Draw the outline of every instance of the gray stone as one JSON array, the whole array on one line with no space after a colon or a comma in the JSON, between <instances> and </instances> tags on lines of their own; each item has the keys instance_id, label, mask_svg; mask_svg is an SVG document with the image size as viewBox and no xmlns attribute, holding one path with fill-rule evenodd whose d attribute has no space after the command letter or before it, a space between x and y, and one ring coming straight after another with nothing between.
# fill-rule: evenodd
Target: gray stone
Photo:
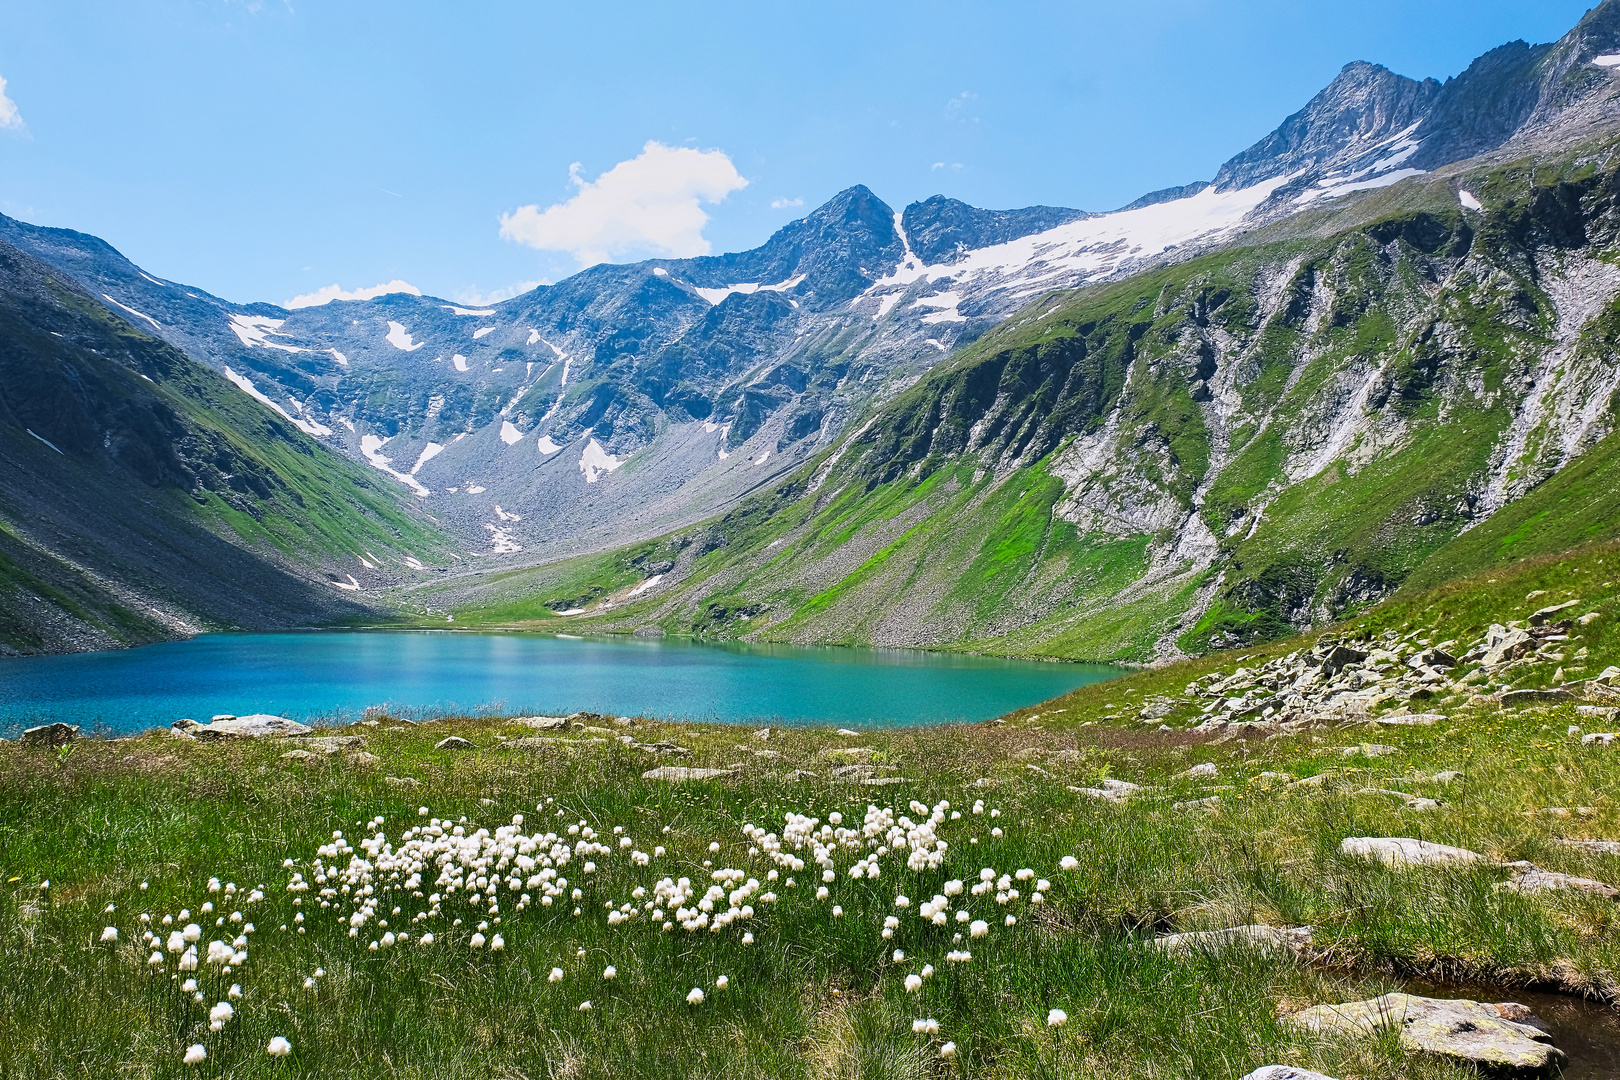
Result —
<instances>
[{"instance_id":1,"label":"gray stone","mask_svg":"<svg viewBox=\"0 0 1620 1080\"><path fill-rule=\"evenodd\" d=\"M1288 952L1298 954L1308 952L1312 943L1312 927L1280 928L1264 925L1252 924L1211 931L1195 931L1161 936L1150 942L1148 946L1172 955L1184 956L1199 952L1216 952L1236 947Z\"/></svg>"},{"instance_id":2,"label":"gray stone","mask_svg":"<svg viewBox=\"0 0 1620 1080\"><path fill-rule=\"evenodd\" d=\"M1371 758L1391 755L1398 752L1398 748L1387 744L1363 743L1356 746L1344 747L1340 750L1342 756L1349 757L1360 755Z\"/></svg>"},{"instance_id":3,"label":"gray stone","mask_svg":"<svg viewBox=\"0 0 1620 1080\"><path fill-rule=\"evenodd\" d=\"M1443 714L1431 713L1390 713L1371 718L1369 722L1374 724L1404 726L1429 726L1447 718Z\"/></svg>"},{"instance_id":4,"label":"gray stone","mask_svg":"<svg viewBox=\"0 0 1620 1080\"><path fill-rule=\"evenodd\" d=\"M187 718L182 718L174 721L170 726L171 730L183 731L189 733L193 733L202 726L198 722L193 719Z\"/></svg>"},{"instance_id":5,"label":"gray stone","mask_svg":"<svg viewBox=\"0 0 1620 1080\"><path fill-rule=\"evenodd\" d=\"M1409 838L1346 837L1339 847L1344 855L1378 860L1388 866L1399 868L1418 865L1455 865L1471 863L1484 858L1477 853L1466 849Z\"/></svg>"},{"instance_id":6,"label":"gray stone","mask_svg":"<svg viewBox=\"0 0 1620 1080\"><path fill-rule=\"evenodd\" d=\"M396 787L407 788L414 788L419 787L421 782L415 778L409 777L395 777L389 776L384 778L385 784Z\"/></svg>"},{"instance_id":7,"label":"gray stone","mask_svg":"<svg viewBox=\"0 0 1620 1080\"><path fill-rule=\"evenodd\" d=\"M734 775L735 769L696 768L676 766L662 766L642 773L642 779L677 782L686 781L698 781L725 778Z\"/></svg>"},{"instance_id":8,"label":"gray stone","mask_svg":"<svg viewBox=\"0 0 1620 1080\"><path fill-rule=\"evenodd\" d=\"M29 747L58 748L75 741L79 730L79 726L56 722L27 729L23 732L19 741L21 745Z\"/></svg>"},{"instance_id":9,"label":"gray stone","mask_svg":"<svg viewBox=\"0 0 1620 1080\"><path fill-rule=\"evenodd\" d=\"M1398 1030L1401 1047L1409 1052L1431 1054L1461 1063L1526 1075L1550 1071L1567 1061L1527 1006L1511 1002L1492 1004L1463 999L1435 999L1395 993L1364 1001L1318 1006L1287 1016L1286 1022L1312 1032L1370 1035L1389 1029Z\"/></svg>"},{"instance_id":10,"label":"gray stone","mask_svg":"<svg viewBox=\"0 0 1620 1080\"><path fill-rule=\"evenodd\" d=\"M570 726L572 718L567 716L532 716L515 718L512 722L538 730L567 730Z\"/></svg>"},{"instance_id":11,"label":"gray stone","mask_svg":"<svg viewBox=\"0 0 1620 1080\"><path fill-rule=\"evenodd\" d=\"M356 749L365 746L365 739L360 736L336 736L308 738L301 740L301 745L311 750L329 754L334 754L342 750Z\"/></svg>"},{"instance_id":12,"label":"gray stone","mask_svg":"<svg viewBox=\"0 0 1620 1080\"><path fill-rule=\"evenodd\" d=\"M912 783L911 779L900 777L874 777L861 780L863 785L873 787L890 786L898 784Z\"/></svg>"},{"instance_id":13,"label":"gray stone","mask_svg":"<svg viewBox=\"0 0 1620 1080\"><path fill-rule=\"evenodd\" d=\"M1509 629L1498 624L1493 624L1488 628L1483 644L1485 650L1479 661L1483 667L1492 668L1535 651L1538 646L1538 639L1528 632L1520 629Z\"/></svg>"},{"instance_id":14,"label":"gray stone","mask_svg":"<svg viewBox=\"0 0 1620 1080\"><path fill-rule=\"evenodd\" d=\"M870 778L876 771L874 767L869 765L854 764L833 768L829 774L832 778L852 781Z\"/></svg>"},{"instance_id":15,"label":"gray stone","mask_svg":"<svg viewBox=\"0 0 1620 1080\"><path fill-rule=\"evenodd\" d=\"M1082 787L1070 786L1068 790L1090 798L1119 803L1125 801L1142 790L1140 786L1132 783L1110 778L1100 781L1098 787Z\"/></svg>"},{"instance_id":16,"label":"gray stone","mask_svg":"<svg viewBox=\"0 0 1620 1080\"><path fill-rule=\"evenodd\" d=\"M466 739L455 736L449 736L434 745L434 750L467 750L475 748L473 743Z\"/></svg>"},{"instance_id":17,"label":"gray stone","mask_svg":"<svg viewBox=\"0 0 1620 1080\"><path fill-rule=\"evenodd\" d=\"M854 737L859 735L859 732L845 728L841 728L836 730L835 734L847 737Z\"/></svg>"},{"instance_id":18,"label":"gray stone","mask_svg":"<svg viewBox=\"0 0 1620 1080\"><path fill-rule=\"evenodd\" d=\"M813 771L800 769L791 772L784 777L785 781L793 782L804 781L817 778L818 774Z\"/></svg>"},{"instance_id":19,"label":"gray stone","mask_svg":"<svg viewBox=\"0 0 1620 1080\"><path fill-rule=\"evenodd\" d=\"M1557 839L1553 843L1594 854L1620 854L1620 841L1584 839Z\"/></svg>"},{"instance_id":20,"label":"gray stone","mask_svg":"<svg viewBox=\"0 0 1620 1080\"><path fill-rule=\"evenodd\" d=\"M1174 810L1203 810L1207 812L1213 812L1219 809L1222 801L1220 795L1213 795L1205 798L1176 802L1171 805Z\"/></svg>"},{"instance_id":21,"label":"gray stone","mask_svg":"<svg viewBox=\"0 0 1620 1080\"><path fill-rule=\"evenodd\" d=\"M381 759L375 755L365 751L357 751L346 755L345 760L350 766L359 767L373 767L381 764Z\"/></svg>"},{"instance_id":22,"label":"gray stone","mask_svg":"<svg viewBox=\"0 0 1620 1080\"><path fill-rule=\"evenodd\" d=\"M1617 733L1594 733L1585 734L1582 738L1582 745L1587 746L1592 746L1594 745L1606 747L1612 745Z\"/></svg>"},{"instance_id":23,"label":"gray stone","mask_svg":"<svg viewBox=\"0 0 1620 1080\"><path fill-rule=\"evenodd\" d=\"M1270 1065L1259 1068L1244 1076L1240 1080L1334 1080L1336 1079L1310 1070L1280 1065Z\"/></svg>"},{"instance_id":24,"label":"gray stone","mask_svg":"<svg viewBox=\"0 0 1620 1080\"><path fill-rule=\"evenodd\" d=\"M296 749L287 752L281 755L281 760L294 761L312 761L321 760L324 755L311 751L303 749Z\"/></svg>"},{"instance_id":25,"label":"gray stone","mask_svg":"<svg viewBox=\"0 0 1620 1080\"><path fill-rule=\"evenodd\" d=\"M1613 899L1620 895L1620 890L1600 881L1572 875L1542 870L1529 864L1523 864L1525 868L1513 880L1500 884L1502 888L1523 894L1572 890L1585 892Z\"/></svg>"},{"instance_id":26,"label":"gray stone","mask_svg":"<svg viewBox=\"0 0 1620 1080\"><path fill-rule=\"evenodd\" d=\"M199 725L192 733L201 739L291 737L308 735L312 729L305 725L286 718L269 714L255 714L246 716L217 719L206 725Z\"/></svg>"},{"instance_id":27,"label":"gray stone","mask_svg":"<svg viewBox=\"0 0 1620 1080\"><path fill-rule=\"evenodd\" d=\"M1528 621L1531 626L1538 627L1546 625L1556 615L1576 606L1580 602L1574 599L1561 604L1541 608L1530 615Z\"/></svg>"},{"instance_id":28,"label":"gray stone","mask_svg":"<svg viewBox=\"0 0 1620 1080\"><path fill-rule=\"evenodd\" d=\"M1171 779L1187 779L1213 777L1218 773L1215 763L1207 762L1192 767L1176 775Z\"/></svg>"}]
</instances>

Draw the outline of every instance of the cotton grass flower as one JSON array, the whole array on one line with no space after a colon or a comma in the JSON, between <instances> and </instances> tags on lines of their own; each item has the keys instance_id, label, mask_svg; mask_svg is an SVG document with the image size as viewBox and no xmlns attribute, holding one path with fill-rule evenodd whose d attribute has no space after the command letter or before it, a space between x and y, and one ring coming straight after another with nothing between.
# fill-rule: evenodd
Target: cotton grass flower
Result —
<instances>
[{"instance_id":1,"label":"cotton grass flower","mask_svg":"<svg viewBox=\"0 0 1620 1080\"><path fill-rule=\"evenodd\" d=\"M591 1011L593 1007L591 1000L586 1000L577 1007L577 1011Z\"/></svg>"},{"instance_id":2,"label":"cotton grass flower","mask_svg":"<svg viewBox=\"0 0 1620 1080\"><path fill-rule=\"evenodd\" d=\"M1072 855L1065 855L1060 861L1060 869L1067 871L1072 871L1078 868L1079 864L1078 860Z\"/></svg>"},{"instance_id":3,"label":"cotton grass flower","mask_svg":"<svg viewBox=\"0 0 1620 1080\"><path fill-rule=\"evenodd\" d=\"M729 977L722 974L716 980L716 984L715 985L717 990L726 990L729 986Z\"/></svg>"},{"instance_id":4,"label":"cotton grass flower","mask_svg":"<svg viewBox=\"0 0 1620 1080\"><path fill-rule=\"evenodd\" d=\"M270 1039L265 1051L272 1057L283 1057L289 1055L293 1049L289 1040L282 1036L275 1036Z\"/></svg>"},{"instance_id":5,"label":"cotton grass flower","mask_svg":"<svg viewBox=\"0 0 1620 1080\"><path fill-rule=\"evenodd\" d=\"M184 1064L198 1064L204 1061L207 1057L207 1052L205 1047L201 1044L193 1044L186 1050L182 1059Z\"/></svg>"},{"instance_id":6,"label":"cotton grass flower","mask_svg":"<svg viewBox=\"0 0 1620 1080\"><path fill-rule=\"evenodd\" d=\"M233 999L239 999L244 995L240 984L233 984L227 992L227 997Z\"/></svg>"},{"instance_id":7,"label":"cotton grass flower","mask_svg":"<svg viewBox=\"0 0 1620 1080\"><path fill-rule=\"evenodd\" d=\"M209 1015L210 1029L214 1031L223 1030L224 1026L234 1015L236 1009L228 1002L220 1002L211 1009Z\"/></svg>"},{"instance_id":8,"label":"cotton grass flower","mask_svg":"<svg viewBox=\"0 0 1620 1080\"><path fill-rule=\"evenodd\" d=\"M700 988L694 986L686 996L686 1003L693 1006L701 1005L705 999L704 991Z\"/></svg>"},{"instance_id":9,"label":"cotton grass flower","mask_svg":"<svg viewBox=\"0 0 1620 1080\"><path fill-rule=\"evenodd\" d=\"M940 1028L937 1019L930 1018L913 1020L912 1028L913 1034L919 1034L938 1035Z\"/></svg>"},{"instance_id":10,"label":"cotton grass flower","mask_svg":"<svg viewBox=\"0 0 1620 1080\"><path fill-rule=\"evenodd\" d=\"M1060 1027L1066 1025L1068 1021L1067 1013L1061 1009L1054 1008L1050 1010L1047 1016L1047 1025L1050 1027Z\"/></svg>"},{"instance_id":11,"label":"cotton grass flower","mask_svg":"<svg viewBox=\"0 0 1620 1080\"><path fill-rule=\"evenodd\" d=\"M110 926L106 926L101 933L100 938L100 943L116 943L118 940L118 931L116 927Z\"/></svg>"},{"instance_id":12,"label":"cotton grass flower","mask_svg":"<svg viewBox=\"0 0 1620 1080\"><path fill-rule=\"evenodd\" d=\"M503 951L505 946L504 938L499 934L495 934L490 942L490 951L495 952Z\"/></svg>"},{"instance_id":13,"label":"cotton grass flower","mask_svg":"<svg viewBox=\"0 0 1620 1080\"><path fill-rule=\"evenodd\" d=\"M548 981L554 983L562 981L564 974L563 970L559 967L553 967L548 976Z\"/></svg>"},{"instance_id":14,"label":"cotton grass flower","mask_svg":"<svg viewBox=\"0 0 1620 1080\"><path fill-rule=\"evenodd\" d=\"M612 965L608 965L604 970L602 976L604 980L612 980L616 979L618 973L616 967Z\"/></svg>"},{"instance_id":15,"label":"cotton grass flower","mask_svg":"<svg viewBox=\"0 0 1620 1080\"><path fill-rule=\"evenodd\" d=\"M472 949L477 950L482 949L486 942L485 936L481 933L474 933L469 940L469 945Z\"/></svg>"},{"instance_id":16,"label":"cotton grass flower","mask_svg":"<svg viewBox=\"0 0 1620 1080\"><path fill-rule=\"evenodd\" d=\"M909 992L918 992L921 988L923 980L918 974L909 974L905 977L904 984L905 990Z\"/></svg>"},{"instance_id":17,"label":"cotton grass flower","mask_svg":"<svg viewBox=\"0 0 1620 1080\"><path fill-rule=\"evenodd\" d=\"M939 1054L941 1058L950 1059L955 1057L957 1052L957 1047L955 1041L948 1041L939 1047Z\"/></svg>"},{"instance_id":18,"label":"cotton grass flower","mask_svg":"<svg viewBox=\"0 0 1620 1080\"><path fill-rule=\"evenodd\" d=\"M745 932L742 937L742 944L746 945L750 945L754 943L754 936L752 932Z\"/></svg>"},{"instance_id":19,"label":"cotton grass flower","mask_svg":"<svg viewBox=\"0 0 1620 1080\"><path fill-rule=\"evenodd\" d=\"M970 926L970 936L974 938L981 938L987 936L989 931L989 927L987 922L983 920L974 920Z\"/></svg>"}]
</instances>

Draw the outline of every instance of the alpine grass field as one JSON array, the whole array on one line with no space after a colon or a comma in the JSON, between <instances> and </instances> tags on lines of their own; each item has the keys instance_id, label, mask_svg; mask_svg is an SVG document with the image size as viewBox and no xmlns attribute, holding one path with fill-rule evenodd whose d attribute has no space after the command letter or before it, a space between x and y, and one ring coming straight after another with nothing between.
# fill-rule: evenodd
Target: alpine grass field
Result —
<instances>
[{"instance_id":1,"label":"alpine grass field","mask_svg":"<svg viewBox=\"0 0 1620 1080\"><path fill-rule=\"evenodd\" d=\"M0 1073L16 1076L620 1077L625 1076L1234 1076L1277 1060L1344 1078L1470 1076L1474 1068L1402 1051L1394 1037L1308 1034L1285 1021L1287 1012L1396 990L1411 976L1492 983L1505 1001L1515 987L1544 986L1612 1001L1620 991L1620 936L1614 900L1580 888L1515 891L1516 862L1614 883L1620 858L1559 843L1559 838L1616 836L1616 752L1566 729L1601 724L1614 710L1570 700L1503 709L1466 662L1437 687L1349 722L1220 736L1188 729L1202 707L1187 685L1310 646L1293 641L1149 670L981 725L845 734L585 716L545 736L512 719L379 720L355 747L284 755L306 740L187 740L164 733L51 748L0 747L0 950ZM1620 547L1598 544L1561 557L1530 559L1388 603L1333 633L1334 640L1470 641L1492 623L1570 601L1567 638L1517 662L1503 685L1537 688L1620 661ZM1251 924L1312 927L1304 953L1232 944L1176 953L1149 945L1155 935ZM1351 836L1420 838L1479 852L1474 863L1393 867L1340 850ZM1117 801L1076 792L1109 780L1140 786ZM717 773L646 772L667 762ZM1421 703L1428 725L1401 721ZM453 734L471 747L435 749Z\"/></svg>"}]
</instances>

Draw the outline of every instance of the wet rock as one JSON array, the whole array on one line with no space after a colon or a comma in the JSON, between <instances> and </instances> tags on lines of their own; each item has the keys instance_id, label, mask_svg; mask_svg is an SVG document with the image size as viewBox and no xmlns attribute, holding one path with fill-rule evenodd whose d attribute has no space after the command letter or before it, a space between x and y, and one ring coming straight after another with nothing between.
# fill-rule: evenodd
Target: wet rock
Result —
<instances>
[{"instance_id":1,"label":"wet rock","mask_svg":"<svg viewBox=\"0 0 1620 1080\"><path fill-rule=\"evenodd\" d=\"M1312 927L1282 928L1255 924L1210 931L1197 931L1174 934L1158 937L1149 943L1149 947L1174 955L1184 956L1199 952L1210 952L1239 947L1289 952L1298 955L1308 952L1312 943Z\"/></svg>"},{"instance_id":2,"label":"wet rock","mask_svg":"<svg viewBox=\"0 0 1620 1080\"><path fill-rule=\"evenodd\" d=\"M1522 689L1506 691L1500 695L1499 700L1503 708L1510 708L1540 704L1555 704L1575 701L1575 696L1571 691L1560 688L1551 689Z\"/></svg>"},{"instance_id":3,"label":"wet rock","mask_svg":"<svg viewBox=\"0 0 1620 1080\"><path fill-rule=\"evenodd\" d=\"M696 768L676 766L663 766L646 771L642 775L643 779L675 782L708 780L729 777L735 774L735 769Z\"/></svg>"},{"instance_id":4,"label":"wet rock","mask_svg":"<svg viewBox=\"0 0 1620 1080\"><path fill-rule=\"evenodd\" d=\"M1285 1021L1309 1031L1370 1035L1389 1029L1398 1030L1401 1047L1409 1052L1430 1054L1486 1069L1525 1075L1549 1072L1568 1060L1554 1045L1527 1006L1511 1002L1492 1004L1463 999L1447 1000L1395 993L1364 1001L1318 1006L1290 1015Z\"/></svg>"},{"instance_id":5,"label":"wet rock","mask_svg":"<svg viewBox=\"0 0 1620 1080\"><path fill-rule=\"evenodd\" d=\"M442 751L447 750L466 750L475 749L474 744L467 739L455 736L449 736L434 745L434 749Z\"/></svg>"},{"instance_id":6,"label":"wet rock","mask_svg":"<svg viewBox=\"0 0 1620 1080\"><path fill-rule=\"evenodd\" d=\"M217 718L207 725L198 725L191 733L201 739L294 737L308 735L312 729L305 725L286 718L269 714L254 714L249 716Z\"/></svg>"},{"instance_id":7,"label":"wet rock","mask_svg":"<svg viewBox=\"0 0 1620 1080\"><path fill-rule=\"evenodd\" d=\"M1268 1065L1257 1069L1241 1078L1241 1080L1334 1080L1336 1079L1311 1070L1281 1065Z\"/></svg>"},{"instance_id":8,"label":"wet rock","mask_svg":"<svg viewBox=\"0 0 1620 1080\"><path fill-rule=\"evenodd\" d=\"M26 729L19 740L21 746L39 748L60 748L76 740L79 730L78 726L58 722Z\"/></svg>"},{"instance_id":9,"label":"wet rock","mask_svg":"<svg viewBox=\"0 0 1620 1080\"><path fill-rule=\"evenodd\" d=\"M1388 866L1399 868L1418 865L1457 865L1475 862L1484 857L1477 853L1466 849L1409 838L1346 837L1339 847L1344 855L1378 860Z\"/></svg>"}]
</instances>

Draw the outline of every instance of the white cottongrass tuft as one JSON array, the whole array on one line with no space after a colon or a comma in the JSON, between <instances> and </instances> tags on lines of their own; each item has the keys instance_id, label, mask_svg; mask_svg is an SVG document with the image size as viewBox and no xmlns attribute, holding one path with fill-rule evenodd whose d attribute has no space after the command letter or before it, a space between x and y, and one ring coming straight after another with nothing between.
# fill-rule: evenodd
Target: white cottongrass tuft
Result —
<instances>
[{"instance_id":1,"label":"white cottongrass tuft","mask_svg":"<svg viewBox=\"0 0 1620 1080\"><path fill-rule=\"evenodd\" d=\"M270 1039L265 1052L274 1057L284 1057L291 1053L292 1046L289 1040L282 1036L275 1036Z\"/></svg>"},{"instance_id":2,"label":"white cottongrass tuft","mask_svg":"<svg viewBox=\"0 0 1620 1080\"><path fill-rule=\"evenodd\" d=\"M207 1052L205 1047L201 1044L192 1044L185 1052L183 1058L183 1063L188 1064L198 1064L204 1061L207 1057Z\"/></svg>"},{"instance_id":3,"label":"white cottongrass tuft","mask_svg":"<svg viewBox=\"0 0 1620 1080\"><path fill-rule=\"evenodd\" d=\"M593 1007L591 1000L586 1000L578 1006L578 1011L590 1011Z\"/></svg>"},{"instance_id":4,"label":"white cottongrass tuft","mask_svg":"<svg viewBox=\"0 0 1620 1080\"><path fill-rule=\"evenodd\" d=\"M493 952L503 951L505 946L504 938L499 934L495 934L490 942L490 950Z\"/></svg>"},{"instance_id":5,"label":"white cottongrass tuft","mask_svg":"<svg viewBox=\"0 0 1620 1080\"><path fill-rule=\"evenodd\" d=\"M1079 865L1078 859L1071 855L1065 855L1061 860L1059 865L1062 870L1069 871L1077 869Z\"/></svg>"},{"instance_id":6,"label":"white cottongrass tuft","mask_svg":"<svg viewBox=\"0 0 1620 1080\"><path fill-rule=\"evenodd\" d=\"M916 992L920 990L923 981L920 975L914 974L909 974L905 977L904 984L905 990L909 992Z\"/></svg>"},{"instance_id":7,"label":"white cottongrass tuft","mask_svg":"<svg viewBox=\"0 0 1620 1080\"><path fill-rule=\"evenodd\" d=\"M486 942L485 936L481 933L474 933L469 940L469 945L473 950L482 949Z\"/></svg>"},{"instance_id":8,"label":"white cottongrass tuft","mask_svg":"<svg viewBox=\"0 0 1620 1080\"><path fill-rule=\"evenodd\" d=\"M228 991L227 997L233 999L239 999L244 995L240 984L233 984Z\"/></svg>"},{"instance_id":9,"label":"white cottongrass tuft","mask_svg":"<svg viewBox=\"0 0 1620 1080\"><path fill-rule=\"evenodd\" d=\"M715 985L717 990L726 990L729 986L729 977L722 974L716 980L716 984Z\"/></svg>"},{"instance_id":10,"label":"white cottongrass tuft","mask_svg":"<svg viewBox=\"0 0 1620 1080\"><path fill-rule=\"evenodd\" d=\"M938 1035L940 1028L937 1019L930 1018L913 1020L912 1028L913 1034L923 1034Z\"/></svg>"},{"instance_id":11,"label":"white cottongrass tuft","mask_svg":"<svg viewBox=\"0 0 1620 1080\"><path fill-rule=\"evenodd\" d=\"M940 1057L948 1059L954 1058L957 1052L957 1047L954 1041L949 1041L940 1046L939 1051Z\"/></svg>"},{"instance_id":12,"label":"white cottongrass tuft","mask_svg":"<svg viewBox=\"0 0 1620 1080\"><path fill-rule=\"evenodd\" d=\"M754 936L752 932L744 932L742 939L742 944L746 945L750 945L754 943Z\"/></svg>"},{"instance_id":13,"label":"white cottongrass tuft","mask_svg":"<svg viewBox=\"0 0 1620 1080\"><path fill-rule=\"evenodd\" d=\"M604 980L611 980L616 979L618 973L616 967L612 965L608 965L604 970L602 976Z\"/></svg>"},{"instance_id":14,"label":"white cottongrass tuft","mask_svg":"<svg viewBox=\"0 0 1620 1080\"><path fill-rule=\"evenodd\" d=\"M553 967L548 976L548 981L554 983L562 981L564 974L563 970L559 967Z\"/></svg>"},{"instance_id":15,"label":"white cottongrass tuft","mask_svg":"<svg viewBox=\"0 0 1620 1080\"><path fill-rule=\"evenodd\" d=\"M705 999L705 994L701 988L693 987L686 996L686 1000L687 1004L695 1006L703 1003Z\"/></svg>"},{"instance_id":16,"label":"white cottongrass tuft","mask_svg":"<svg viewBox=\"0 0 1620 1080\"><path fill-rule=\"evenodd\" d=\"M1064 1010L1055 1008L1050 1010L1047 1016L1047 1025L1050 1027L1060 1027L1066 1025L1068 1018L1067 1014Z\"/></svg>"},{"instance_id":17,"label":"white cottongrass tuft","mask_svg":"<svg viewBox=\"0 0 1620 1080\"><path fill-rule=\"evenodd\" d=\"M118 941L118 931L116 927L110 926L106 926L103 930L100 936L100 943L114 943Z\"/></svg>"},{"instance_id":18,"label":"white cottongrass tuft","mask_svg":"<svg viewBox=\"0 0 1620 1080\"><path fill-rule=\"evenodd\" d=\"M212 1007L209 1013L210 1029L214 1031L220 1031L233 1016L235 1012L234 1007L228 1002L221 1002Z\"/></svg>"},{"instance_id":19,"label":"white cottongrass tuft","mask_svg":"<svg viewBox=\"0 0 1620 1080\"><path fill-rule=\"evenodd\" d=\"M989 929L988 923L983 920L974 920L970 926L970 935L974 938L981 938L987 936Z\"/></svg>"}]
</instances>

